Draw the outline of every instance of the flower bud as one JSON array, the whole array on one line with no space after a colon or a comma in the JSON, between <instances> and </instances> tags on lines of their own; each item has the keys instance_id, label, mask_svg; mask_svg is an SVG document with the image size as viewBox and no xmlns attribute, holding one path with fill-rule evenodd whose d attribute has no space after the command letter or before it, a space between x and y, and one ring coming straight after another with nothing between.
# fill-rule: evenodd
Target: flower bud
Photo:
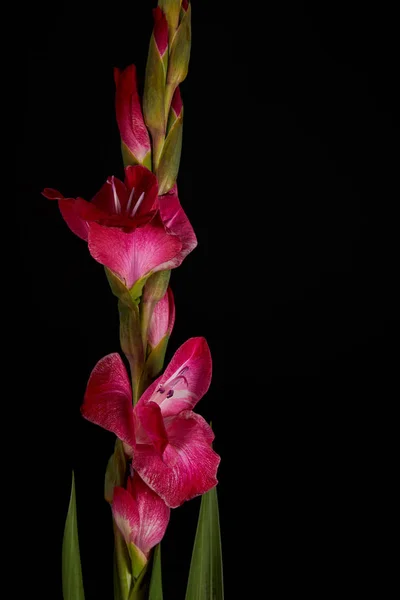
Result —
<instances>
[{"instance_id":1,"label":"flower bud","mask_svg":"<svg viewBox=\"0 0 400 600\"><path fill-rule=\"evenodd\" d=\"M114 69L114 78L116 86L116 96L115 100L116 108L116 116L121 137L122 154L125 166L136 164L141 164L151 169L151 147L149 135L143 119L139 96L137 91L136 70L135 65L130 65L125 70Z\"/></svg>"},{"instance_id":2,"label":"flower bud","mask_svg":"<svg viewBox=\"0 0 400 600\"><path fill-rule=\"evenodd\" d=\"M166 127L165 100L165 93L166 77L168 61L168 25L163 11L158 7L153 11L154 23L153 32L150 41L148 57L146 67L146 71L143 104L144 118L147 126L151 133L153 145L153 167L157 166L164 139Z\"/></svg>"}]
</instances>

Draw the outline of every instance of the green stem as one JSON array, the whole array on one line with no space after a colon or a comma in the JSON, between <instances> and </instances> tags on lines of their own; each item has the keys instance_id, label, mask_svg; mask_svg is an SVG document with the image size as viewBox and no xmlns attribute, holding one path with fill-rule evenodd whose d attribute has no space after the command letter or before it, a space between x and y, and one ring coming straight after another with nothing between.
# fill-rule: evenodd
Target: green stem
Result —
<instances>
[{"instance_id":1,"label":"green stem","mask_svg":"<svg viewBox=\"0 0 400 600\"><path fill-rule=\"evenodd\" d=\"M133 393L133 404L136 404L141 394L140 383L144 366L144 352L141 334L140 318L138 305L132 304L127 304L119 299L118 305L120 316L120 339L121 347L129 362L131 373Z\"/></svg>"}]
</instances>

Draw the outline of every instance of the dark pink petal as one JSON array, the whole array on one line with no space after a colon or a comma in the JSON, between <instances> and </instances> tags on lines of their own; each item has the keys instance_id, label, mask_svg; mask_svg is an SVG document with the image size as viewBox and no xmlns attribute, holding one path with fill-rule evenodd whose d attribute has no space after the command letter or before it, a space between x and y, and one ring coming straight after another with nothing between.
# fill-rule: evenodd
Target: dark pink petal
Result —
<instances>
[{"instance_id":1,"label":"dark pink petal","mask_svg":"<svg viewBox=\"0 0 400 600\"><path fill-rule=\"evenodd\" d=\"M119 354L113 353L100 360L93 370L90 376L81 410L83 416L90 421L116 434L118 438L130 446L135 447L135 430L131 386L127 372Z\"/></svg>"},{"instance_id":2,"label":"dark pink petal","mask_svg":"<svg viewBox=\"0 0 400 600\"><path fill-rule=\"evenodd\" d=\"M182 8L186 13L189 5L189 4L188 0L182 0L182 5L181 3Z\"/></svg>"},{"instance_id":3,"label":"dark pink petal","mask_svg":"<svg viewBox=\"0 0 400 600\"><path fill-rule=\"evenodd\" d=\"M197 240L195 234L189 220L181 207L177 192L176 185L168 193L159 197L161 217L166 228L174 234L178 236L182 243L182 249L178 256L174 259L173 264L170 268L179 266L187 255L197 246Z\"/></svg>"},{"instance_id":4,"label":"dark pink petal","mask_svg":"<svg viewBox=\"0 0 400 600\"><path fill-rule=\"evenodd\" d=\"M158 49L160 56L162 57L166 51L168 47L168 24L165 16L163 12L160 7L156 7L153 11L154 25L153 33L156 45Z\"/></svg>"},{"instance_id":5,"label":"dark pink petal","mask_svg":"<svg viewBox=\"0 0 400 600\"><path fill-rule=\"evenodd\" d=\"M130 166L125 168L125 184L128 191L130 204L125 207L127 214L133 214L136 218L149 213L158 209L158 184L156 176L148 169L140 165Z\"/></svg>"},{"instance_id":6,"label":"dark pink petal","mask_svg":"<svg viewBox=\"0 0 400 600\"><path fill-rule=\"evenodd\" d=\"M124 183L115 177L109 177L106 182L95 195L92 200L92 205L96 206L100 210L103 215L122 214L128 201L128 192Z\"/></svg>"},{"instance_id":7,"label":"dark pink petal","mask_svg":"<svg viewBox=\"0 0 400 600\"><path fill-rule=\"evenodd\" d=\"M164 424L163 418L161 414L160 406L154 402L148 402L145 404L137 405L136 414L144 431L148 438L161 456L165 448L168 443L168 439Z\"/></svg>"},{"instance_id":8,"label":"dark pink petal","mask_svg":"<svg viewBox=\"0 0 400 600\"><path fill-rule=\"evenodd\" d=\"M143 482L136 472L132 478L128 478L127 490L118 486L114 490L112 509L114 519L126 542L132 542L148 557L150 551L164 536L170 518L170 510L162 499Z\"/></svg>"},{"instance_id":9,"label":"dark pink petal","mask_svg":"<svg viewBox=\"0 0 400 600\"><path fill-rule=\"evenodd\" d=\"M171 106L175 113L176 117L179 117L181 113L183 106L183 104L180 92L179 85L175 90L174 94L172 99Z\"/></svg>"},{"instance_id":10,"label":"dark pink petal","mask_svg":"<svg viewBox=\"0 0 400 600\"><path fill-rule=\"evenodd\" d=\"M139 162L142 162L151 149L149 134L145 125L141 108L139 96L137 91L136 72L135 65L131 65L121 72L118 68L114 70L114 77L116 85L116 115L121 137L122 140Z\"/></svg>"},{"instance_id":11,"label":"dark pink petal","mask_svg":"<svg viewBox=\"0 0 400 600\"><path fill-rule=\"evenodd\" d=\"M142 479L172 508L179 506L185 501L204 493L217 484L216 473L221 458L211 448L210 441L214 438L211 429L201 416L196 415L191 411L183 411L178 415L165 420L167 434L169 441L161 457L155 448L150 445L137 445L133 458L133 466L139 473Z\"/></svg>"},{"instance_id":12,"label":"dark pink petal","mask_svg":"<svg viewBox=\"0 0 400 600\"><path fill-rule=\"evenodd\" d=\"M88 235L88 223L80 216L78 208L79 208L79 203L84 203L90 206L90 204L81 198L76 199L70 198L65 198L59 191L49 188L45 188L42 193L47 198L51 200L58 200L58 206L63 217L69 227L75 235L87 241Z\"/></svg>"},{"instance_id":13,"label":"dark pink petal","mask_svg":"<svg viewBox=\"0 0 400 600\"><path fill-rule=\"evenodd\" d=\"M166 293L160 301L156 305L153 312L148 333L148 341L154 349L164 337L171 334L175 320L175 306L173 294L171 288L169 287Z\"/></svg>"},{"instance_id":14,"label":"dark pink petal","mask_svg":"<svg viewBox=\"0 0 400 600\"><path fill-rule=\"evenodd\" d=\"M164 419L185 410L192 409L207 391L211 382L212 368L211 354L206 340L202 337L196 337L188 340L177 350L163 375L156 380L144 393L140 399L138 405L145 404L150 401L155 402L160 405L162 415Z\"/></svg>"},{"instance_id":15,"label":"dark pink petal","mask_svg":"<svg viewBox=\"0 0 400 600\"><path fill-rule=\"evenodd\" d=\"M181 251L182 245L178 237L168 234L157 217L148 224L129 233L113 227L105 227L96 223L90 223L88 240L90 253L97 261L111 269L125 284L130 289L136 281L149 273L169 268L169 265Z\"/></svg>"}]
</instances>

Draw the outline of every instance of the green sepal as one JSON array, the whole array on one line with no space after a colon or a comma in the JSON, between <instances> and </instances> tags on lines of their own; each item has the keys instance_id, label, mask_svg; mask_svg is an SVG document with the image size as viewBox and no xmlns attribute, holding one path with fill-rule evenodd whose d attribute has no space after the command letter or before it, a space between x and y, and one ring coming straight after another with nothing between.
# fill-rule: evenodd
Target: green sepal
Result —
<instances>
[{"instance_id":1,"label":"green sepal","mask_svg":"<svg viewBox=\"0 0 400 600\"><path fill-rule=\"evenodd\" d=\"M77 520L75 484L74 472L73 471L69 506L65 526L62 547L62 582L63 596L64 600L84 600L84 591L80 555Z\"/></svg>"},{"instance_id":2,"label":"green sepal","mask_svg":"<svg viewBox=\"0 0 400 600\"><path fill-rule=\"evenodd\" d=\"M223 600L224 596L221 542L219 517L217 493L216 486L202 496L199 517L191 562L188 583L186 593L185 600Z\"/></svg>"},{"instance_id":3,"label":"green sepal","mask_svg":"<svg viewBox=\"0 0 400 600\"><path fill-rule=\"evenodd\" d=\"M179 169L182 145L183 119L183 108L181 113L169 131L163 147L157 172L157 177L159 184L159 194L161 195L166 193L172 188L176 181Z\"/></svg>"},{"instance_id":4,"label":"green sepal","mask_svg":"<svg viewBox=\"0 0 400 600\"><path fill-rule=\"evenodd\" d=\"M152 559L148 561L134 585L130 595L129 600L163 600L161 566L161 548L159 543L154 549Z\"/></svg>"},{"instance_id":5,"label":"green sepal","mask_svg":"<svg viewBox=\"0 0 400 600\"><path fill-rule=\"evenodd\" d=\"M187 12L182 17L182 19L171 44L169 55L167 78L167 84L168 86L172 85L174 89L186 78L188 71L190 57L191 43L191 4L189 4Z\"/></svg>"},{"instance_id":6,"label":"green sepal","mask_svg":"<svg viewBox=\"0 0 400 600\"><path fill-rule=\"evenodd\" d=\"M168 25L169 36L169 40L171 44L171 42L176 30L178 26L179 19L181 8L181 0L159 0L158 6L163 10L166 17Z\"/></svg>"},{"instance_id":7,"label":"green sepal","mask_svg":"<svg viewBox=\"0 0 400 600\"><path fill-rule=\"evenodd\" d=\"M141 298L143 291L143 289L146 283L153 273L151 272L146 275L140 279L130 288L129 293L130 296L132 301L137 305L139 302Z\"/></svg>"},{"instance_id":8,"label":"green sepal","mask_svg":"<svg viewBox=\"0 0 400 600\"><path fill-rule=\"evenodd\" d=\"M160 55L153 34L150 40L148 58L147 58L143 99L143 113L145 122L150 131L165 131L164 93L166 81L166 73L165 62Z\"/></svg>"},{"instance_id":9,"label":"green sepal","mask_svg":"<svg viewBox=\"0 0 400 600\"><path fill-rule=\"evenodd\" d=\"M167 51L162 58L160 55L153 35L152 34L150 41L148 57L146 67L143 101L143 113L145 122L152 135L153 145L153 166L157 166L164 140L166 125L166 118L164 105L165 101L166 70L167 68L168 55Z\"/></svg>"},{"instance_id":10,"label":"green sepal","mask_svg":"<svg viewBox=\"0 0 400 600\"><path fill-rule=\"evenodd\" d=\"M121 150L124 166L125 167L132 165L142 165L151 170L152 166L151 151L147 153L142 161L138 160L131 151L121 139Z\"/></svg>"},{"instance_id":11,"label":"green sepal","mask_svg":"<svg viewBox=\"0 0 400 600\"><path fill-rule=\"evenodd\" d=\"M144 371L143 377L145 377L148 384L160 374L163 368L165 357L166 352L170 336L166 334L160 341L156 347L151 349L146 361Z\"/></svg>"},{"instance_id":12,"label":"green sepal","mask_svg":"<svg viewBox=\"0 0 400 600\"><path fill-rule=\"evenodd\" d=\"M108 281L113 294L128 306L139 304L144 285L148 279L152 274L151 272L146 275L134 283L134 284L129 290L123 281L114 273L105 266L105 270Z\"/></svg>"},{"instance_id":13,"label":"green sepal","mask_svg":"<svg viewBox=\"0 0 400 600\"><path fill-rule=\"evenodd\" d=\"M170 270L163 270L152 274L147 280L144 287L143 294L143 302L153 302L157 303L163 298L167 290L169 283L171 272Z\"/></svg>"},{"instance_id":14,"label":"green sepal","mask_svg":"<svg viewBox=\"0 0 400 600\"><path fill-rule=\"evenodd\" d=\"M114 522L114 591L114 595L120 600L129 600L131 591L133 586L132 565L130 554L123 536Z\"/></svg>"},{"instance_id":15,"label":"green sepal","mask_svg":"<svg viewBox=\"0 0 400 600\"><path fill-rule=\"evenodd\" d=\"M104 493L106 501L111 504L113 499L113 494L114 488L118 486L123 487L125 485L127 461L123 447L122 441L117 438L115 444L114 451L109 460L107 466L105 476Z\"/></svg>"}]
</instances>

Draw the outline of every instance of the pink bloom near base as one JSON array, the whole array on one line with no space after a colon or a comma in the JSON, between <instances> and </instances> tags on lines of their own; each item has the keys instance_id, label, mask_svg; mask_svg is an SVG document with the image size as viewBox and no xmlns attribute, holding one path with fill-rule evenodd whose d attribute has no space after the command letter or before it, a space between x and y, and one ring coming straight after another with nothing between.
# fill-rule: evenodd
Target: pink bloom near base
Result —
<instances>
[{"instance_id":1,"label":"pink bloom near base","mask_svg":"<svg viewBox=\"0 0 400 600\"><path fill-rule=\"evenodd\" d=\"M214 435L206 421L192 410L208 389L211 379L212 366L209 348L204 338L191 338L178 349L164 373L144 393L136 406L132 409L132 394L128 375L119 355L114 353L102 359L96 366L89 380L82 409L83 417L115 433L124 443L126 449L132 457L132 465L146 484L173 509L187 500L204 493L217 484L216 474L220 459L211 446Z\"/></svg>"},{"instance_id":2,"label":"pink bloom near base","mask_svg":"<svg viewBox=\"0 0 400 600\"><path fill-rule=\"evenodd\" d=\"M132 477L128 477L127 488L115 487L114 492L112 506L113 517L127 544L132 543L148 558L151 549L160 542L164 536L170 517L170 509L160 497L146 485L136 472Z\"/></svg>"}]
</instances>

